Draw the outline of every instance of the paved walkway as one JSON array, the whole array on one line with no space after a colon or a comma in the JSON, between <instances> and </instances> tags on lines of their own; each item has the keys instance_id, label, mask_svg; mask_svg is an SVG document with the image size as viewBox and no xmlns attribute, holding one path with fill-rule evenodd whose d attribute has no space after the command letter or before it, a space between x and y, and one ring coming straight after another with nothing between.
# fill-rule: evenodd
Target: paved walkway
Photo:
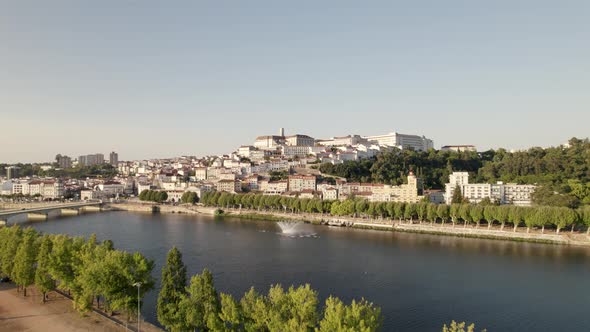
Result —
<instances>
[{"instance_id":1,"label":"paved walkway","mask_svg":"<svg viewBox=\"0 0 590 332\"><path fill-rule=\"evenodd\" d=\"M126 331L125 327L117 325L108 319L92 312L82 316L73 309L72 302L68 299L54 292L50 293L49 297L49 301L44 304L41 303L41 294L32 287L27 289L27 297L23 298L22 293L17 293L15 285L2 283L0 286L0 331L42 331L46 332L95 331L115 332ZM153 326L146 324L142 324L142 331L161 331Z\"/></svg>"}]
</instances>

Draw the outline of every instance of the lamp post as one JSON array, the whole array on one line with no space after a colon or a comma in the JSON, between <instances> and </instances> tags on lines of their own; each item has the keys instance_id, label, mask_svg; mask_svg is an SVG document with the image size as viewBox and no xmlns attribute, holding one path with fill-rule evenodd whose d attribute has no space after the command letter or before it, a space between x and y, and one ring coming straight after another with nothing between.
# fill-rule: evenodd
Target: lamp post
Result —
<instances>
[{"instance_id":1,"label":"lamp post","mask_svg":"<svg viewBox=\"0 0 590 332\"><path fill-rule=\"evenodd\" d=\"M138 298L137 296L138 302L138 309L137 326L137 331L140 332L140 295L140 288L142 284L141 282L137 282L132 285L135 287L137 287L138 291Z\"/></svg>"}]
</instances>

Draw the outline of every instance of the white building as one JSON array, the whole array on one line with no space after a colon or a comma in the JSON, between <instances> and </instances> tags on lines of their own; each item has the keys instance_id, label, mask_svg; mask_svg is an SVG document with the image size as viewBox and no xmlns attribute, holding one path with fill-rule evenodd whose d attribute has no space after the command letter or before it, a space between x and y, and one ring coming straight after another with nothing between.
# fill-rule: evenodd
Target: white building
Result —
<instances>
[{"instance_id":1,"label":"white building","mask_svg":"<svg viewBox=\"0 0 590 332\"><path fill-rule=\"evenodd\" d=\"M285 144L289 146L314 146L315 144L315 139L311 137L306 135L297 134L295 135L285 137Z\"/></svg>"},{"instance_id":2,"label":"white building","mask_svg":"<svg viewBox=\"0 0 590 332\"><path fill-rule=\"evenodd\" d=\"M477 150L474 145L448 145L441 147L441 151L445 151L464 152L476 152Z\"/></svg>"},{"instance_id":3,"label":"white building","mask_svg":"<svg viewBox=\"0 0 590 332\"><path fill-rule=\"evenodd\" d=\"M381 135L369 136L363 137L370 142L376 143L381 146L398 147L403 149L407 149L411 148L417 151L426 151L434 147L433 141L423 136L402 134L394 132L389 134Z\"/></svg>"},{"instance_id":4,"label":"white building","mask_svg":"<svg viewBox=\"0 0 590 332\"><path fill-rule=\"evenodd\" d=\"M254 145L254 147L261 149L274 149L280 146L281 145L285 144L285 138L286 137L282 136L266 135L268 136L260 136L256 138Z\"/></svg>"},{"instance_id":5,"label":"white building","mask_svg":"<svg viewBox=\"0 0 590 332\"><path fill-rule=\"evenodd\" d=\"M349 135L347 136L337 137L333 137L328 139L316 140L317 144L324 146L347 146L367 143L367 140L358 135Z\"/></svg>"},{"instance_id":6,"label":"white building","mask_svg":"<svg viewBox=\"0 0 590 332\"><path fill-rule=\"evenodd\" d=\"M222 192L228 192L233 193L240 192L241 190L241 183L240 181L232 180L221 180L217 182L216 187L217 191Z\"/></svg>"},{"instance_id":7,"label":"white building","mask_svg":"<svg viewBox=\"0 0 590 332\"><path fill-rule=\"evenodd\" d=\"M445 184L445 200L446 204L451 204L454 193L457 187L460 190L463 197L468 199L472 203L478 203L487 198L494 202L498 202L501 204L511 204L523 206L530 206L532 202L531 196L537 186L533 185L505 184L501 182L494 184L475 184L469 183L469 174L466 172L453 172L449 177L449 183Z\"/></svg>"},{"instance_id":8,"label":"white building","mask_svg":"<svg viewBox=\"0 0 590 332\"><path fill-rule=\"evenodd\" d=\"M282 155L289 158L297 156L298 157L304 157L311 153L309 146L296 146L284 145L286 146L282 146L278 149L280 150Z\"/></svg>"},{"instance_id":9,"label":"white building","mask_svg":"<svg viewBox=\"0 0 590 332\"><path fill-rule=\"evenodd\" d=\"M316 191L316 177L312 175L307 176L305 175L293 175L288 177L288 190L292 192L300 192L305 190L309 190Z\"/></svg>"}]
</instances>

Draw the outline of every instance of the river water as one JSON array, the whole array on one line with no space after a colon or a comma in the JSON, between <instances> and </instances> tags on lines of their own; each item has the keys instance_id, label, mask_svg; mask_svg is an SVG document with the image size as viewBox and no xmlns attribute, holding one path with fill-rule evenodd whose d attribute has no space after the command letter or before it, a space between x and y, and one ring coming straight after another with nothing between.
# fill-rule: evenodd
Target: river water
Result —
<instances>
[{"instance_id":1,"label":"river water","mask_svg":"<svg viewBox=\"0 0 590 332\"><path fill-rule=\"evenodd\" d=\"M99 240L111 239L117 248L132 251L139 251L156 262L155 277L159 279L167 251L176 245L181 251L190 276L206 267L212 271L218 291L232 294L238 298L252 286L264 292L274 283L285 285L310 283L319 293L322 301L331 294L338 296L347 302L364 297L381 307L385 316L384 331L440 331L443 323L452 320L476 322L477 327L495 331L590 331L590 249L550 245L352 229L309 225L303 225L305 236L283 236L277 223L266 221L242 221L230 218L218 219L203 216L166 214L146 214L122 212L107 212L52 219L46 222L28 224L44 232L86 236L95 233ZM148 321L157 324L155 309L158 289L147 294L142 312Z\"/></svg>"}]
</instances>

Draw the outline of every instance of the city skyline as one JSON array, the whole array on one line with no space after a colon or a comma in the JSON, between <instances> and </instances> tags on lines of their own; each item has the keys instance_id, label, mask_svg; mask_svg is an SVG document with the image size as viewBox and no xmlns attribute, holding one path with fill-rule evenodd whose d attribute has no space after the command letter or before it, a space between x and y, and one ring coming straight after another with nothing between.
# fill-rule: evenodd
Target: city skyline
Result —
<instances>
[{"instance_id":1,"label":"city skyline","mask_svg":"<svg viewBox=\"0 0 590 332\"><path fill-rule=\"evenodd\" d=\"M227 153L261 135L274 134L282 126L290 133L300 133L319 138L350 134L369 135L396 132L423 135L434 140L436 149L443 145L472 144L482 151L491 148L523 149L534 146L557 146L572 137L587 138L590 97L587 93L590 47L583 43L590 35L590 23L586 20L590 5L582 1L569 1L558 6L546 1L482 4L456 2L432 2L419 8L403 3L378 2L364 8L341 2L282 4L265 3L224 5L219 2L186 3L173 7L147 2L141 4L108 2L98 4L16 3L5 6L0 16L0 40L5 51L0 57L0 105L3 137L10 141L0 154L0 163L52 161L57 152L74 157L87 153L117 151L123 160Z\"/></svg>"}]
</instances>

